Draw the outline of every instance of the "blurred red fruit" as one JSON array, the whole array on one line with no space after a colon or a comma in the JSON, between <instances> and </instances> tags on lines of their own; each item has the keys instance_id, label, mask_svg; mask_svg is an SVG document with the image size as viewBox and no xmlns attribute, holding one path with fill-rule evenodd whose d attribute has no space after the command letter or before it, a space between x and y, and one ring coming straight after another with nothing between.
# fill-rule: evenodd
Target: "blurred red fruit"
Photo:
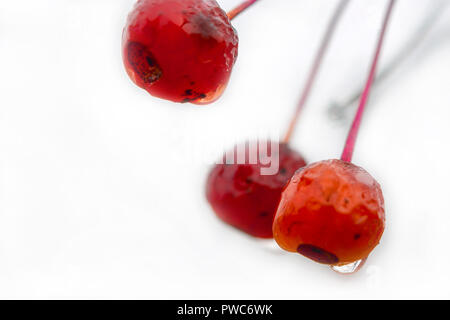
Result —
<instances>
[{"instance_id":1,"label":"blurred red fruit","mask_svg":"<svg viewBox=\"0 0 450 320\"><path fill-rule=\"evenodd\" d=\"M274 217L283 189L296 170L306 165L305 161L302 156L285 144L275 144L278 148L272 148L270 143L267 149L270 159L247 144L242 148L237 148L241 156L245 149L245 159L249 160L249 154L257 154L257 164L220 164L215 166L209 174L206 193L207 198L213 209L220 219L229 224L255 237L266 238L272 238L272 225ZM279 161L279 170L272 175L261 175L261 169L269 167L268 160Z\"/></svg>"}]
</instances>

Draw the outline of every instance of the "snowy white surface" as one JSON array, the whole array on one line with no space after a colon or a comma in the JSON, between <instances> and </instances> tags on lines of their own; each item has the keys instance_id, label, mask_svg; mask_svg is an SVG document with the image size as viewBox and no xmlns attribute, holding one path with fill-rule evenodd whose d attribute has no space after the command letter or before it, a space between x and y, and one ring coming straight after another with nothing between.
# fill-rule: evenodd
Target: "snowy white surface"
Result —
<instances>
[{"instance_id":1,"label":"snowy white surface","mask_svg":"<svg viewBox=\"0 0 450 320\"><path fill-rule=\"evenodd\" d=\"M240 35L240 54L229 87L220 101L210 106L177 105L151 97L128 80L121 61L121 31L134 0L5 0L0 2L0 298L286 298L450 298L450 231L449 169L450 107L450 9L445 11L419 50L386 82L375 91L358 140L354 161L372 173L384 187L387 213L387 228L383 238L363 270L352 276L341 276L300 256L283 252L271 242L254 240L223 224L215 217L204 198L204 184L209 166L222 149L252 137L281 136L293 109L322 32L337 0L264 0L233 22ZM303 115L293 143L310 161L339 157L349 125L332 121L327 111L331 101L342 99L360 85L366 75L386 1L353 1L336 35L309 104ZM400 0L394 15L381 65L387 62L409 37L435 0ZM228 10L240 0L221 0L223 7Z\"/></svg>"}]
</instances>

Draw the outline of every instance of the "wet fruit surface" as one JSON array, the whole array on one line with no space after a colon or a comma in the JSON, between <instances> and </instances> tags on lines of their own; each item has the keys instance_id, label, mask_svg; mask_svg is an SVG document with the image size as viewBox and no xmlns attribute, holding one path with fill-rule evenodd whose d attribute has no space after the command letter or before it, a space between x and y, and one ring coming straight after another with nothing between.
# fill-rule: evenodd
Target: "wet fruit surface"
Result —
<instances>
[{"instance_id":1,"label":"wet fruit surface","mask_svg":"<svg viewBox=\"0 0 450 320\"><path fill-rule=\"evenodd\" d=\"M217 216L227 223L255 237L272 238L272 223L283 189L296 170L306 165L301 155L291 149L285 144L276 144L278 150L269 146L267 149L272 161L280 162L274 175L261 175L261 169L270 166L266 153L253 153L257 147L246 144L244 148L238 148L236 154L241 154L245 152L246 160L250 154L257 154L257 164L241 164L220 164L215 166L210 173L207 183L207 198Z\"/></svg>"},{"instance_id":2,"label":"wet fruit surface","mask_svg":"<svg viewBox=\"0 0 450 320\"><path fill-rule=\"evenodd\" d=\"M384 202L380 185L365 170L350 163L339 160L328 160L309 165L297 172L293 177L284 191L276 215L273 226L274 237L278 244L285 250L299 253L319 263L335 265L342 265L366 258L379 242L384 230L385 221Z\"/></svg>"},{"instance_id":3,"label":"wet fruit surface","mask_svg":"<svg viewBox=\"0 0 450 320\"><path fill-rule=\"evenodd\" d=\"M220 8L215 0L139 0L130 14L123 35L122 47L124 64L127 72L132 80L140 87L146 90L154 96L176 102L189 102L197 104L204 104L212 102L220 96L228 83L233 66L237 57L238 43L238 38L225 12Z\"/></svg>"}]
</instances>

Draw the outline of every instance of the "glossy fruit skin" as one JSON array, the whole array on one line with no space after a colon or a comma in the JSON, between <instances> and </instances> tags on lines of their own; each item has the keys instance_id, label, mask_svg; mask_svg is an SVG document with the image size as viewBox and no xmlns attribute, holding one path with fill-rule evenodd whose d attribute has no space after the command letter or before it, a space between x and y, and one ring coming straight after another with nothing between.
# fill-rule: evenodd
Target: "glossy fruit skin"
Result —
<instances>
[{"instance_id":1,"label":"glossy fruit skin","mask_svg":"<svg viewBox=\"0 0 450 320\"><path fill-rule=\"evenodd\" d=\"M272 224L281 195L283 189L296 170L307 164L301 155L285 144L278 144L279 171L276 175L261 175L261 168L268 164L260 153L256 164L236 164L218 164L211 171L207 181L206 196L214 211L220 219L252 236L260 238L272 238ZM237 150L245 150L247 160L249 151L254 151L254 148L247 143L244 148L237 148ZM273 149L268 147L269 153Z\"/></svg>"},{"instance_id":2,"label":"glossy fruit skin","mask_svg":"<svg viewBox=\"0 0 450 320\"><path fill-rule=\"evenodd\" d=\"M156 97L180 103L189 102L196 104L205 104L210 103L218 99L226 87L238 52L238 37L226 14L219 6L215 0L138 0L133 10L129 15L123 32L122 45L123 61L127 72L130 77L137 85Z\"/></svg>"},{"instance_id":3,"label":"glossy fruit skin","mask_svg":"<svg viewBox=\"0 0 450 320\"><path fill-rule=\"evenodd\" d=\"M334 265L342 265L350 263L366 258L379 243L385 227L385 219L384 200L380 186L371 175L361 168L350 163L339 160L329 160L311 164L298 171L293 177L283 193L276 215L273 226L274 237L280 247L288 251L297 252L319 263Z\"/></svg>"}]
</instances>

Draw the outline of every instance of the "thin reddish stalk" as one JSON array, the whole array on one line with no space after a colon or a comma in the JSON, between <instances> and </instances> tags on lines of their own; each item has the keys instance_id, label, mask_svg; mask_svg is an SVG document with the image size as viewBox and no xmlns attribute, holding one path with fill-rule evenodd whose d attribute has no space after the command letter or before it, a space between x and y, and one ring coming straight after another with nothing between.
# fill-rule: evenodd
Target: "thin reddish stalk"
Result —
<instances>
[{"instance_id":1,"label":"thin reddish stalk","mask_svg":"<svg viewBox=\"0 0 450 320\"><path fill-rule=\"evenodd\" d=\"M341 1L335 10L326 30L312 66L307 80L302 92L301 97L298 103L296 110L283 140L284 143L288 143L290 140L295 130L300 114L307 102L310 94L312 90L316 77L320 69L323 59L331 41L335 31L338 23L342 15L350 0L341 0Z\"/></svg>"},{"instance_id":2,"label":"thin reddish stalk","mask_svg":"<svg viewBox=\"0 0 450 320\"><path fill-rule=\"evenodd\" d=\"M258 1L259 0L248 0L246 1L245 1L227 13L229 19L231 20L233 19L244 11Z\"/></svg>"},{"instance_id":3,"label":"thin reddish stalk","mask_svg":"<svg viewBox=\"0 0 450 320\"><path fill-rule=\"evenodd\" d=\"M375 77L378 63L383 45L385 36L389 23L390 19L396 0L390 0L390 2L386 12L379 38L368 79L361 97L359 106L352 125L348 135L342 155L340 160L351 162L356 142L357 137L361 123L364 111L367 104L372 86L374 82Z\"/></svg>"},{"instance_id":4,"label":"thin reddish stalk","mask_svg":"<svg viewBox=\"0 0 450 320\"><path fill-rule=\"evenodd\" d=\"M432 31L433 27L437 24L447 8L450 4L450 2L440 2L438 5L434 4L429 6L433 8L432 9L423 20L418 28L414 32L403 47L398 51L388 64L386 64L383 70L379 71L374 80L373 87L374 89L388 78L413 55L423 43ZM346 121L347 116L346 111L361 99L365 83L357 90L343 99L341 103L333 103L329 108L330 115L337 120ZM432 50L430 45L426 53L429 54ZM439 44L444 44L444 41L439 41Z\"/></svg>"}]
</instances>

